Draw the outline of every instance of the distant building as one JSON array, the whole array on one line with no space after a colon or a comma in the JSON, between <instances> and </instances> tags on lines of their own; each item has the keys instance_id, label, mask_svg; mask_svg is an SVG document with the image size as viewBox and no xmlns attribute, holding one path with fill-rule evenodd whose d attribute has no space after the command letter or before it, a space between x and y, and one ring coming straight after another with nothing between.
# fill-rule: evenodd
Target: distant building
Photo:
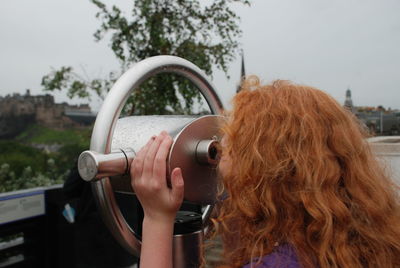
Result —
<instances>
[{"instance_id":1,"label":"distant building","mask_svg":"<svg viewBox=\"0 0 400 268\"><path fill-rule=\"evenodd\" d=\"M32 96L29 88L23 96L17 93L3 97L0 97L0 138L5 138L12 137L22 131L28 124L36 123L47 127L56 128L78 127L92 124L94 122L96 115L91 112L90 108L87 104L79 105L70 105L66 102L60 103L55 103L53 96L49 94Z\"/></svg>"},{"instance_id":2,"label":"distant building","mask_svg":"<svg viewBox=\"0 0 400 268\"><path fill-rule=\"evenodd\" d=\"M346 91L346 97L344 105L344 107L348 108L348 109L354 113L354 109L353 102L351 96L351 92L349 88Z\"/></svg>"},{"instance_id":3,"label":"distant building","mask_svg":"<svg viewBox=\"0 0 400 268\"><path fill-rule=\"evenodd\" d=\"M242 83L246 76L245 69L244 57L244 53L242 51L241 58L241 73L239 82L237 88L236 93L238 93L241 89Z\"/></svg>"},{"instance_id":4,"label":"distant building","mask_svg":"<svg viewBox=\"0 0 400 268\"><path fill-rule=\"evenodd\" d=\"M377 135L400 135L400 110L393 110L389 109L387 110L381 106L376 107L364 106L354 106L352 101L350 89L346 89L346 98L344 103L344 107L345 107L355 114L358 119L369 129L372 134Z\"/></svg>"}]
</instances>

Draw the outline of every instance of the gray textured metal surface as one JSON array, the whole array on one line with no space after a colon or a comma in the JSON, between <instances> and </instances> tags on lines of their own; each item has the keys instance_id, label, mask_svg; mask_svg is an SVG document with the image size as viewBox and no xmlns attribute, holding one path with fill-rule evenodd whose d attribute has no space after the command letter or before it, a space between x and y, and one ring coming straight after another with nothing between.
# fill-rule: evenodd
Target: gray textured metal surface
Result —
<instances>
[{"instance_id":1,"label":"gray textured metal surface","mask_svg":"<svg viewBox=\"0 0 400 268\"><path fill-rule=\"evenodd\" d=\"M116 150L122 148L131 147L137 153L147 142L153 135L158 135L161 131L165 130L174 138L182 129L185 125L199 117L197 116L171 115L154 115L150 116L136 116L121 118L117 121L111 145L112 150Z\"/></svg>"},{"instance_id":2,"label":"gray textured metal surface","mask_svg":"<svg viewBox=\"0 0 400 268\"><path fill-rule=\"evenodd\" d=\"M206 163L199 161L197 154L206 155L208 152L202 150L209 148L197 146L204 141L215 140L215 144L220 140L219 133L219 127L221 123L221 116L211 115L199 117L177 116L137 116L122 118L118 120L115 129L112 142L112 151L116 151L121 148L131 147L133 151L137 152L146 144L150 137L158 134L163 130L167 131L174 140L167 161L167 174L171 173L173 169L177 167L181 168L185 182L185 200L202 205L214 204L216 198L217 182L216 163ZM126 192L131 191L130 187L122 190ZM112 178L110 183L114 184Z\"/></svg>"}]
</instances>

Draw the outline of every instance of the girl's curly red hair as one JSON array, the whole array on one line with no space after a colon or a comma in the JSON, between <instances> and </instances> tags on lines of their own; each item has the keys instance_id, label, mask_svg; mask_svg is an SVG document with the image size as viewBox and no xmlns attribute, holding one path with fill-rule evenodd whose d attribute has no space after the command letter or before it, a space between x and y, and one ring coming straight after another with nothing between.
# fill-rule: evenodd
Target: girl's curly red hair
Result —
<instances>
[{"instance_id":1,"label":"girl's curly red hair","mask_svg":"<svg viewBox=\"0 0 400 268\"><path fill-rule=\"evenodd\" d=\"M231 169L222 180L229 197L223 202L216 220L217 228L224 241L224 258L228 267L238 267L255 258L271 253L277 243L289 244L294 248L303 267L386 267L400 267L400 212L397 188L385 174L375 159L365 139L366 134L353 115L342 107L331 97L319 90L279 80L267 86L261 86L257 77L252 77L244 81L242 89L233 100L234 108L222 130L226 138L223 154L229 154Z\"/></svg>"}]
</instances>

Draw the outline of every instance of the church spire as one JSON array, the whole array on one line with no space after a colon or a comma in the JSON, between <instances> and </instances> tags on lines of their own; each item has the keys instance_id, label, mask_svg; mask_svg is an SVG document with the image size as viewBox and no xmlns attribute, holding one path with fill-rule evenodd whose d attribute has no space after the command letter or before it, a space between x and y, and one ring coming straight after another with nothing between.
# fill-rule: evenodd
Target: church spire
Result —
<instances>
[{"instance_id":1,"label":"church spire","mask_svg":"<svg viewBox=\"0 0 400 268\"><path fill-rule=\"evenodd\" d=\"M245 68L244 57L244 53L242 50L241 65L241 79L244 79L246 74L245 73Z\"/></svg>"},{"instance_id":2,"label":"church spire","mask_svg":"<svg viewBox=\"0 0 400 268\"><path fill-rule=\"evenodd\" d=\"M241 73L239 82L236 92L238 93L241 89L241 85L243 81L244 80L246 75L245 71L244 54L243 50L242 49L241 56Z\"/></svg>"},{"instance_id":3,"label":"church spire","mask_svg":"<svg viewBox=\"0 0 400 268\"><path fill-rule=\"evenodd\" d=\"M346 91L346 98L344 104L344 106L350 110L350 111L354 112L354 108L351 96L351 91L349 87Z\"/></svg>"}]
</instances>

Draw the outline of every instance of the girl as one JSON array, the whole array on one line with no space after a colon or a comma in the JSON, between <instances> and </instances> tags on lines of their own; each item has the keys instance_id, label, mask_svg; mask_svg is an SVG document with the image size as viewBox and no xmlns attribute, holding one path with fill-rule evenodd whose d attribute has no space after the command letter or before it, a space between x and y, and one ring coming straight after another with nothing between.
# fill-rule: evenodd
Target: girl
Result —
<instances>
[{"instance_id":1,"label":"girl","mask_svg":"<svg viewBox=\"0 0 400 268\"><path fill-rule=\"evenodd\" d=\"M400 267L400 207L397 193L398 189L385 174L375 159L365 139L366 133L351 113L344 109L331 97L319 90L310 87L295 85L286 81L276 81L270 85L262 86L256 76L245 80L240 92L234 97L232 110L223 126L222 155L219 166L224 188L229 195L221 204L217 216L214 220L216 232L221 235L224 243L224 261L226 267L378 267ZM132 184L144 209L141 260L141 267L172 267L172 238L174 218L183 198L183 179L179 167L173 170L171 176L172 189L167 187L165 162L172 139L164 132L152 138L136 157L131 170Z\"/></svg>"}]
</instances>

